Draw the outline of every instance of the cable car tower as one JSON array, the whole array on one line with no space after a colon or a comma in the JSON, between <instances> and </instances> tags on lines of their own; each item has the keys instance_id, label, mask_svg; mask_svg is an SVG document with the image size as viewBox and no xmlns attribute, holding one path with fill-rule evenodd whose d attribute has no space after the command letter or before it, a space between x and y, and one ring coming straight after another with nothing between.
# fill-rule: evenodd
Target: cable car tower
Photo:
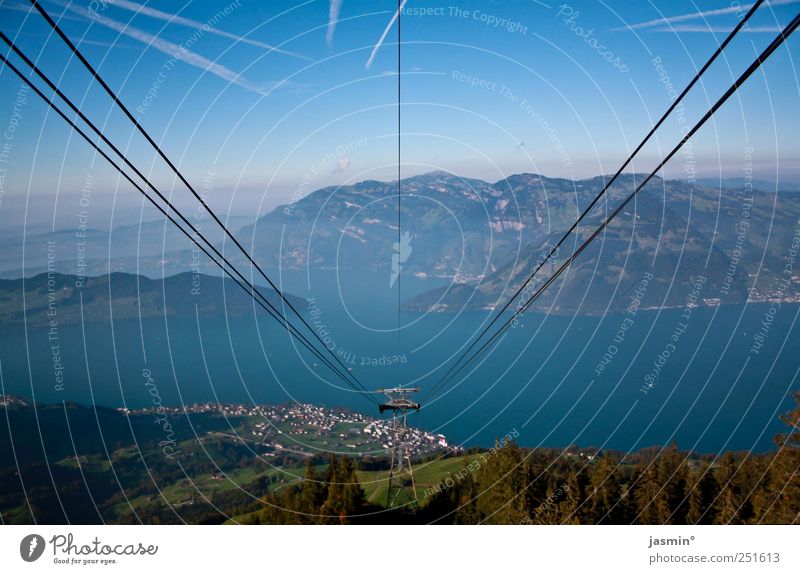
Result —
<instances>
[{"instance_id":1,"label":"cable car tower","mask_svg":"<svg viewBox=\"0 0 800 574\"><path fill-rule=\"evenodd\" d=\"M408 442L409 436L407 417L410 410L416 411L420 410L420 404L415 402L411 398L413 394L419 392L419 388L400 388L380 389L387 396L387 401L379 406L379 412L392 411L391 432L391 458L387 499L387 508L392 508L398 506L409 508L417 505L418 501L413 474L411 459L411 449Z\"/></svg>"}]
</instances>

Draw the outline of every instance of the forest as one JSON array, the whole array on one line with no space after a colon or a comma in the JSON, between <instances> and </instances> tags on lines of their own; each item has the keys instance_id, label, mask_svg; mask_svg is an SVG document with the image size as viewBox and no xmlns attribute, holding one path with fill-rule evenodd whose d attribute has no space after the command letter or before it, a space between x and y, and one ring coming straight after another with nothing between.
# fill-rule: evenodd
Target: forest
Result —
<instances>
[{"instance_id":1,"label":"forest","mask_svg":"<svg viewBox=\"0 0 800 574\"><path fill-rule=\"evenodd\" d=\"M248 516L246 522L268 524L341 524L365 522L471 524L796 524L800 518L800 396L797 392L798 407L781 417L788 430L775 438L776 450L759 454L727 452L721 455L695 455L680 450L674 445L644 449L632 454L606 452L583 456L554 449L526 449L509 440L497 445L491 458L483 457L484 464L468 463L450 479L443 479L419 507L389 512L367 502L349 458L332 458L324 473L317 473L309 463L303 483L268 494L263 509Z\"/></svg>"}]
</instances>

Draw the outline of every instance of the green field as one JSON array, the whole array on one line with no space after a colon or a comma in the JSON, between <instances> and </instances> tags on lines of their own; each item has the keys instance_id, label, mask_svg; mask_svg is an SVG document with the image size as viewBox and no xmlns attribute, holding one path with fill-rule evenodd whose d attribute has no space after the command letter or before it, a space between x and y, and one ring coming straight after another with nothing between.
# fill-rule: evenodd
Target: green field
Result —
<instances>
[{"instance_id":1,"label":"green field","mask_svg":"<svg viewBox=\"0 0 800 574\"><path fill-rule=\"evenodd\" d=\"M466 455L420 463L413 466L413 471L417 494L419 501L424 504L427 497L425 493L426 489L438 485L454 474L479 455ZM358 471L358 478L369 502L382 506L386 504L388 483L388 471Z\"/></svg>"}]
</instances>

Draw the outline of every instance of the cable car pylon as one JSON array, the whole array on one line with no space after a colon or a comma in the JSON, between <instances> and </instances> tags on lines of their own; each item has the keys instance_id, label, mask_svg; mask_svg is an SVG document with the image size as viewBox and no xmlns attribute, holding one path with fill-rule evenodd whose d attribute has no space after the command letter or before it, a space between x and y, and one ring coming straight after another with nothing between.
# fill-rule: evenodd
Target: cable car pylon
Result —
<instances>
[{"instance_id":1,"label":"cable car pylon","mask_svg":"<svg viewBox=\"0 0 800 574\"><path fill-rule=\"evenodd\" d=\"M411 448L409 442L409 431L407 421L408 411L416 411L420 410L420 404L413 401L411 397L421 389L415 387L399 387L379 390L387 397L386 402L379 405L379 412L391 411L392 415L391 428L391 456L387 495L387 508L402 507L408 509L418 506L418 501L411 459Z\"/></svg>"}]
</instances>

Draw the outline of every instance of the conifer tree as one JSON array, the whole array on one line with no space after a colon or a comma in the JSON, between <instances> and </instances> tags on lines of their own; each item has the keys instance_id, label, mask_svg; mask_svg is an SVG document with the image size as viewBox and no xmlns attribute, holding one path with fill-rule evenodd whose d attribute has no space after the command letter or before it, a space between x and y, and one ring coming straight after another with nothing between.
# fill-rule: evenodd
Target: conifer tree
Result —
<instances>
[{"instance_id":1,"label":"conifer tree","mask_svg":"<svg viewBox=\"0 0 800 574\"><path fill-rule=\"evenodd\" d=\"M586 493L589 498L587 512L588 523L595 524L602 523L618 524L623 509L620 504L621 500L621 488L618 482L618 476L615 472L619 461L617 457L604 454L599 459L590 476L590 483Z\"/></svg>"},{"instance_id":2,"label":"conifer tree","mask_svg":"<svg viewBox=\"0 0 800 574\"><path fill-rule=\"evenodd\" d=\"M343 483L342 491L343 505L342 509L346 516L351 517L357 514L361 508L365 500L365 493L358 480L355 466L349 457L343 457L340 467L340 472Z\"/></svg>"},{"instance_id":3,"label":"conifer tree","mask_svg":"<svg viewBox=\"0 0 800 574\"><path fill-rule=\"evenodd\" d=\"M782 422L788 427L788 431L777 436L775 440L778 449L771 466L771 479L766 499L764 514L764 521L768 523L783 524L795 524L800 522L800 391L794 394L797 404L796 408L780 417Z\"/></svg>"},{"instance_id":4,"label":"conifer tree","mask_svg":"<svg viewBox=\"0 0 800 574\"><path fill-rule=\"evenodd\" d=\"M327 524L334 524L339 523L343 520L345 515L344 508L344 487L340 461L336 457L330 456L328 468L325 480L327 493L325 500L320 509L321 521Z\"/></svg>"},{"instance_id":5,"label":"conifer tree","mask_svg":"<svg viewBox=\"0 0 800 574\"><path fill-rule=\"evenodd\" d=\"M649 524L658 525L668 523L670 513L658 474L657 460L640 463L637 474L638 479L634 489L634 497L638 524Z\"/></svg>"},{"instance_id":6,"label":"conifer tree","mask_svg":"<svg viewBox=\"0 0 800 574\"><path fill-rule=\"evenodd\" d=\"M712 524L715 519L715 511L712 504L719 493L719 486L711 469L708 464L701 464L691 473L686 485L686 496L688 503L686 519L687 524Z\"/></svg>"},{"instance_id":7,"label":"conifer tree","mask_svg":"<svg viewBox=\"0 0 800 574\"><path fill-rule=\"evenodd\" d=\"M455 498L456 504L456 514L453 521L457 524L478 524L480 520L477 504L478 494L478 486L476 480L471 473L467 473L463 481L448 488L443 492L441 498L438 499L440 503L447 499Z\"/></svg>"},{"instance_id":8,"label":"conifer tree","mask_svg":"<svg viewBox=\"0 0 800 574\"><path fill-rule=\"evenodd\" d=\"M688 475L688 469L685 454L681 454L674 443L670 447L664 450L659 456L657 462L657 472L658 480L661 485L661 492L660 496L663 500L666 515L662 517L662 524L685 524L688 510L688 502L685 498L686 486Z\"/></svg>"},{"instance_id":9,"label":"conifer tree","mask_svg":"<svg viewBox=\"0 0 800 574\"><path fill-rule=\"evenodd\" d=\"M297 510L300 514L299 520L303 523L312 524L319 521L320 509L325 499L326 493L324 484L321 483L319 478L316 474L313 462L310 459L306 464L304 478L300 490Z\"/></svg>"},{"instance_id":10,"label":"conifer tree","mask_svg":"<svg viewBox=\"0 0 800 574\"><path fill-rule=\"evenodd\" d=\"M583 503L585 499L585 488L586 476L582 469L578 468L569 473L565 484L553 491L556 497L562 499L556 502L558 511L557 513L560 524L582 524L585 517L587 506ZM559 494L559 490L563 491Z\"/></svg>"},{"instance_id":11,"label":"conifer tree","mask_svg":"<svg viewBox=\"0 0 800 574\"><path fill-rule=\"evenodd\" d=\"M526 483L526 470L521 449L514 442L509 441L502 445L497 441L493 453L477 472L476 483L479 494L477 502L477 513L480 521L492 524L518 524L524 522L527 515L525 491Z\"/></svg>"},{"instance_id":12,"label":"conifer tree","mask_svg":"<svg viewBox=\"0 0 800 574\"><path fill-rule=\"evenodd\" d=\"M714 505L715 513L714 524L740 524L741 521L738 514L740 506L739 493L736 481L734 479L737 468L737 463L733 454L728 452L719 459L716 474L717 481L720 486L720 492Z\"/></svg>"}]
</instances>

